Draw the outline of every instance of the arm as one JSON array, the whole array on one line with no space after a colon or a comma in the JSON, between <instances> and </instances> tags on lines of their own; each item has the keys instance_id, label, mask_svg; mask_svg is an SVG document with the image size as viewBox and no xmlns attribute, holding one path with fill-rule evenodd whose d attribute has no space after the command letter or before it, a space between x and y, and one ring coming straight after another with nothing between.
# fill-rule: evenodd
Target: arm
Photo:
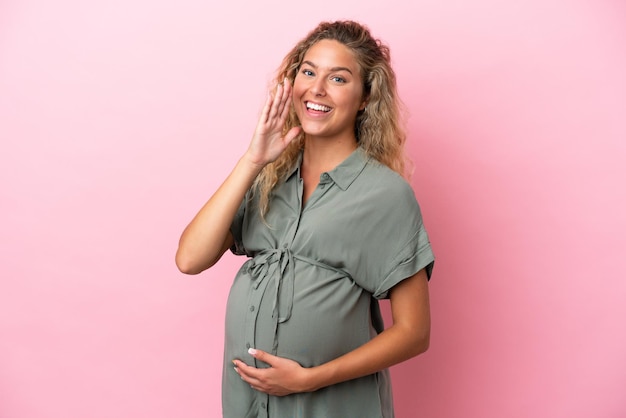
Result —
<instances>
[{"instance_id":1,"label":"arm","mask_svg":"<svg viewBox=\"0 0 626 418\"><path fill-rule=\"evenodd\" d=\"M246 192L251 185L261 168L255 167L245 156L240 159L231 173L215 193L196 215L183 232L180 239L175 261L180 271L187 274L197 274L213 266L233 243L233 238L230 232L230 226L238 208Z\"/></svg>"},{"instance_id":2,"label":"arm","mask_svg":"<svg viewBox=\"0 0 626 418\"><path fill-rule=\"evenodd\" d=\"M304 368L294 361L274 356L259 350L250 353L256 358L269 364L271 368L259 369L247 365L238 359L233 362L239 375L255 389L274 395L281 396L292 393L314 391L327 386L371 374L411 358L427 350L430 336L430 314L427 276L425 270L421 270L413 276L402 281L391 290L390 296L393 324L367 343L336 359L316 367Z\"/></svg>"},{"instance_id":3,"label":"arm","mask_svg":"<svg viewBox=\"0 0 626 418\"><path fill-rule=\"evenodd\" d=\"M300 128L293 128L283 138L282 131L291 103L291 85L287 80L282 84L278 85L274 94L268 96L249 147L222 185L201 209L182 233L175 259L177 266L182 273L197 274L213 266L233 243L230 227L237 210L249 188L265 165L275 160L298 134Z\"/></svg>"}]
</instances>

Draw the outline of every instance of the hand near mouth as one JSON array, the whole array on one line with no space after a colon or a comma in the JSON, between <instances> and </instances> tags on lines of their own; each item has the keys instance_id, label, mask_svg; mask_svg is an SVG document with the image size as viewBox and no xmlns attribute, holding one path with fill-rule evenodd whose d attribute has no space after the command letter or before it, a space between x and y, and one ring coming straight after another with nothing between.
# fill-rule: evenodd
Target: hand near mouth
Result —
<instances>
[{"instance_id":1,"label":"hand near mouth","mask_svg":"<svg viewBox=\"0 0 626 418\"><path fill-rule=\"evenodd\" d=\"M290 143L300 132L301 127L293 127L283 136L283 130L285 122L290 110L292 100L292 96L291 92L292 88L291 83L285 78L283 82L277 85L274 93L269 93L261 114L247 153L250 161L261 168L277 159Z\"/></svg>"}]
</instances>

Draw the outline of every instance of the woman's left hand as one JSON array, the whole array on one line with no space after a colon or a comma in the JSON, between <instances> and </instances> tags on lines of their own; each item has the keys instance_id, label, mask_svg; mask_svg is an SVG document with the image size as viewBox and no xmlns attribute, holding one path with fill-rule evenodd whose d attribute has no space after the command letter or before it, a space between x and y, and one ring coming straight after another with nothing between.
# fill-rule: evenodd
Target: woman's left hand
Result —
<instances>
[{"instance_id":1,"label":"woman's left hand","mask_svg":"<svg viewBox=\"0 0 626 418\"><path fill-rule=\"evenodd\" d=\"M309 391L306 383L310 373L310 369L305 368L293 360L272 355L260 350L250 349L249 352L254 358L268 364L270 368L257 368L246 364L240 360L232 360L235 366L235 370L244 381L250 385L253 389L275 396L283 396L295 393Z\"/></svg>"}]
</instances>

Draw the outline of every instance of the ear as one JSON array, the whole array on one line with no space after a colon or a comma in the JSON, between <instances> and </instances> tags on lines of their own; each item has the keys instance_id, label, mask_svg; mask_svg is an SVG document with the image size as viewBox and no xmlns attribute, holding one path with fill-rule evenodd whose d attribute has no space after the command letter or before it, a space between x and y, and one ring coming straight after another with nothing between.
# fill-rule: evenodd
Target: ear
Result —
<instances>
[{"instance_id":1,"label":"ear","mask_svg":"<svg viewBox=\"0 0 626 418\"><path fill-rule=\"evenodd\" d=\"M359 111L363 111L366 107L369 101L369 97L365 97L361 103L359 107Z\"/></svg>"}]
</instances>

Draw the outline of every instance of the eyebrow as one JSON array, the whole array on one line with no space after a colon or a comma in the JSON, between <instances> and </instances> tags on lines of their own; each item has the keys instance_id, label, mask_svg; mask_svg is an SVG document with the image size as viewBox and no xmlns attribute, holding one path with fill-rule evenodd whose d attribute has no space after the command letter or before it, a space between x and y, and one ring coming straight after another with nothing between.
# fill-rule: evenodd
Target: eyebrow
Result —
<instances>
[{"instance_id":1,"label":"eyebrow","mask_svg":"<svg viewBox=\"0 0 626 418\"><path fill-rule=\"evenodd\" d=\"M348 73L352 74L352 72L349 68L345 67L333 67L329 69L331 72L344 71L348 72ZM303 61L303 64L306 64L316 69L319 67L313 63L309 61Z\"/></svg>"}]
</instances>

